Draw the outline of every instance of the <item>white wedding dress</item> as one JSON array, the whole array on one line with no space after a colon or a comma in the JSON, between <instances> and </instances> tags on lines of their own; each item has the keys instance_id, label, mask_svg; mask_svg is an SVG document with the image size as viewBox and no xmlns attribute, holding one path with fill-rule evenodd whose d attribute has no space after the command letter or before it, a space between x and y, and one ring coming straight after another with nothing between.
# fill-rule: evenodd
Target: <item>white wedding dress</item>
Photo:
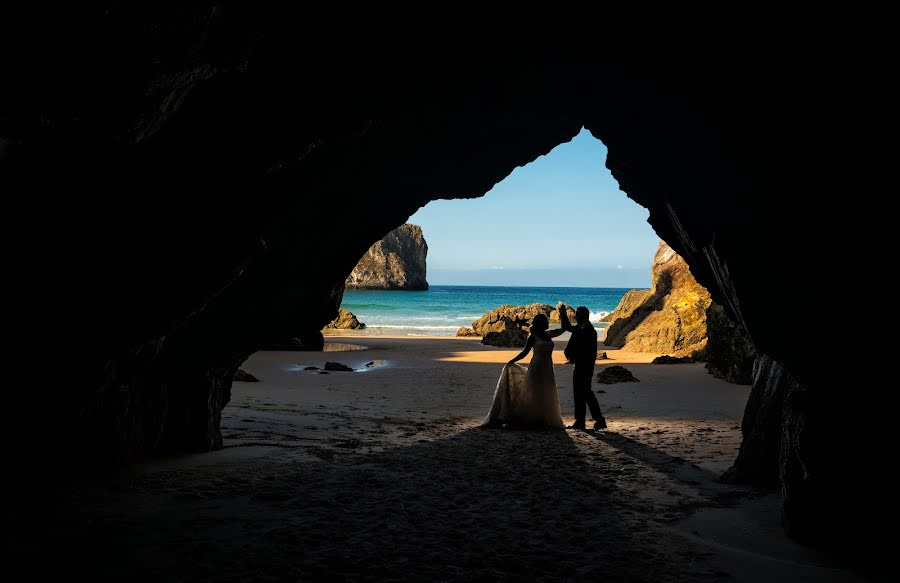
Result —
<instances>
[{"instance_id":1,"label":"white wedding dress","mask_svg":"<svg viewBox=\"0 0 900 583\"><path fill-rule=\"evenodd\" d=\"M554 341L535 337L532 358L527 369L515 363L505 365L499 378L490 410L481 425L486 426L532 427L564 428L552 360Z\"/></svg>"}]
</instances>

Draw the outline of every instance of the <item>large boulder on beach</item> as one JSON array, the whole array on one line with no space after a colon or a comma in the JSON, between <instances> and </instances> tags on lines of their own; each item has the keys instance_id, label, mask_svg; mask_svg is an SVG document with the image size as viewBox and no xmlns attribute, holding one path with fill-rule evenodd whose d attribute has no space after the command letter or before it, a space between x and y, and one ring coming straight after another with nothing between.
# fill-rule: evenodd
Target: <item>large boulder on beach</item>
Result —
<instances>
[{"instance_id":1,"label":"large boulder on beach","mask_svg":"<svg viewBox=\"0 0 900 583\"><path fill-rule=\"evenodd\" d=\"M547 304L536 303L526 306L503 305L496 309L488 312L472 323L472 329L479 335L484 336L491 332L502 332L509 329L515 329L525 331L527 336L531 322L535 315L542 313L549 318L554 308Z\"/></svg>"},{"instance_id":2,"label":"large boulder on beach","mask_svg":"<svg viewBox=\"0 0 900 583\"><path fill-rule=\"evenodd\" d=\"M538 314L544 314L551 323L560 323L559 311L549 304L535 303L525 306L503 305L496 309L488 312L478 319L474 321L471 328L463 327L457 331L457 336L480 336L485 337L492 333L504 333L509 330L522 331L526 340L530 329L531 321ZM500 346L524 346L524 340L519 343L520 334L514 333L506 336L492 336L490 341L482 343ZM570 321L575 322L574 310L567 305L567 311ZM502 342L505 344L493 344L493 342Z\"/></svg>"},{"instance_id":3,"label":"large boulder on beach","mask_svg":"<svg viewBox=\"0 0 900 583\"><path fill-rule=\"evenodd\" d=\"M622 298L614 310L600 319L603 322L612 322L618 319L627 319L652 296L654 290L629 290Z\"/></svg>"},{"instance_id":4,"label":"large boulder on beach","mask_svg":"<svg viewBox=\"0 0 900 583\"><path fill-rule=\"evenodd\" d=\"M684 260L666 242L660 241L652 266L652 290L633 290L627 293L610 317L610 322L603 344L629 351L659 353L675 356L688 356L702 359L707 343L706 311L712 301L709 292L695 280Z\"/></svg>"},{"instance_id":5,"label":"large boulder on beach","mask_svg":"<svg viewBox=\"0 0 900 583\"><path fill-rule=\"evenodd\" d=\"M651 361L651 364L678 364L689 363L694 362L692 358L688 356L676 357L668 355L662 355L655 358Z\"/></svg>"},{"instance_id":6,"label":"large boulder on beach","mask_svg":"<svg viewBox=\"0 0 900 583\"><path fill-rule=\"evenodd\" d=\"M327 329L350 329L352 330L365 329L366 325L358 320L358 318L350 311L343 309L339 309L339 316L324 327Z\"/></svg>"},{"instance_id":7,"label":"large boulder on beach","mask_svg":"<svg viewBox=\"0 0 900 583\"><path fill-rule=\"evenodd\" d=\"M497 332L491 331L484 335L481 344L502 347L524 347L527 341L528 336L528 332L517 328L510 328Z\"/></svg>"},{"instance_id":8,"label":"large boulder on beach","mask_svg":"<svg viewBox=\"0 0 900 583\"><path fill-rule=\"evenodd\" d=\"M742 384L750 384L756 351L744 328L733 321L723 307L713 302L709 292L695 280L684 260L661 240L651 269L653 289L628 291L614 311L603 319L611 322L602 344L630 351L660 353L676 358L687 358L694 361L707 361L707 369L714 375L727 381Z\"/></svg>"},{"instance_id":9,"label":"large boulder on beach","mask_svg":"<svg viewBox=\"0 0 900 583\"><path fill-rule=\"evenodd\" d=\"M427 290L426 269L427 245L420 226L407 223L387 233L382 239L371 246L359 261L345 281L345 289Z\"/></svg>"},{"instance_id":10,"label":"large boulder on beach","mask_svg":"<svg viewBox=\"0 0 900 583\"><path fill-rule=\"evenodd\" d=\"M508 329L518 329L528 332L532 320L537 314L542 313L548 317L553 308L547 304L537 303L525 306L504 305L487 313L472 323L472 329L483 336L490 332L501 332Z\"/></svg>"},{"instance_id":11,"label":"large boulder on beach","mask_svg":"<svg viewBox=\"0 0 900 583\"><path fill-rule=\"evenodd\" d=\"M601 384L613 384L623 382L640 382L628 369L620 365L610 365L612 366L605 367L597 374L596 381Z\"/></svg>"}]
</instances>

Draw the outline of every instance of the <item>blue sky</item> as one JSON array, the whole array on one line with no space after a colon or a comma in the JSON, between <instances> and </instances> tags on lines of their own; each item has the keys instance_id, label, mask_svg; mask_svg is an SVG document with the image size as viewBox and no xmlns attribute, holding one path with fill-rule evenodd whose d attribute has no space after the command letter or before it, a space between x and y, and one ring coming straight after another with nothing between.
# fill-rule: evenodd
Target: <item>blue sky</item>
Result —
<instances>
[{"instance_id":1,"label":"blue sky","mask_svg":"<svg viewBox=\"0 0 900 583\"><path fill-rule=\"evenodd\" d=\"M647 221L648 211L625 196L605 166L607 148L583 129L572 141L563 144L524 167L519 167L480 199L433 201L413 214L407 221L421 226L428 246L427 277L430 284L608 287L650 287L650 267L659 239Z\"/></svg>"}]
</instances>

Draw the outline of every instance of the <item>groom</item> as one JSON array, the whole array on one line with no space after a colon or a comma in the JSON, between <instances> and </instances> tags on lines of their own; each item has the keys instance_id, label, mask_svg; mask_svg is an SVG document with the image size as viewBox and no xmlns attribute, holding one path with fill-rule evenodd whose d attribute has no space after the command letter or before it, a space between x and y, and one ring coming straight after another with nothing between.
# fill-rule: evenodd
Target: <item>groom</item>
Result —
<instances>
[{"instance_id":1,"label":"groom","mask_svg":"<svg viewBox=\"0 0 900 583\"><path fill-rule=\"evenodd\" d=\"M572 325L568 319L567 308L566 304L560 304L558 308L561 326L565 330L572 333L564 352L569 362L574 362L573 385L575 408L575 423L568 428L577 429L585 429L586 406L590 408L591 415L594 421L593 429L607 429L606 421L601 412L599 404L591 388L593 374L597 353L597 332L589 320L590 312L585 306L579 306L575 312L576 325Z\"/></svg>"}]
</instances>

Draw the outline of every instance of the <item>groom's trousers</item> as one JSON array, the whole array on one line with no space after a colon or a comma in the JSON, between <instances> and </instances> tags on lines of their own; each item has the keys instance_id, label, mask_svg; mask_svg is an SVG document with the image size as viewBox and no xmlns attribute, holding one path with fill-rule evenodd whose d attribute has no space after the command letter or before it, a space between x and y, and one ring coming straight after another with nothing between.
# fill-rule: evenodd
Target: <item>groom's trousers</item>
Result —
<instances>
[{"instance_id":1,"label":"groom's trousers","mask_svg":"<svg viewBox=\"0 0 900 583\"><path fill-rule=\"evenodd\" d=\"M573 392L575 408L575 417L576 423L585 424L586 414L586 408L590 409L592 418L597 421L603 418L599 404L591 388L593 379L594 363L576 363L574 366L573 381Z\"/></svg>"}]
</instances>

